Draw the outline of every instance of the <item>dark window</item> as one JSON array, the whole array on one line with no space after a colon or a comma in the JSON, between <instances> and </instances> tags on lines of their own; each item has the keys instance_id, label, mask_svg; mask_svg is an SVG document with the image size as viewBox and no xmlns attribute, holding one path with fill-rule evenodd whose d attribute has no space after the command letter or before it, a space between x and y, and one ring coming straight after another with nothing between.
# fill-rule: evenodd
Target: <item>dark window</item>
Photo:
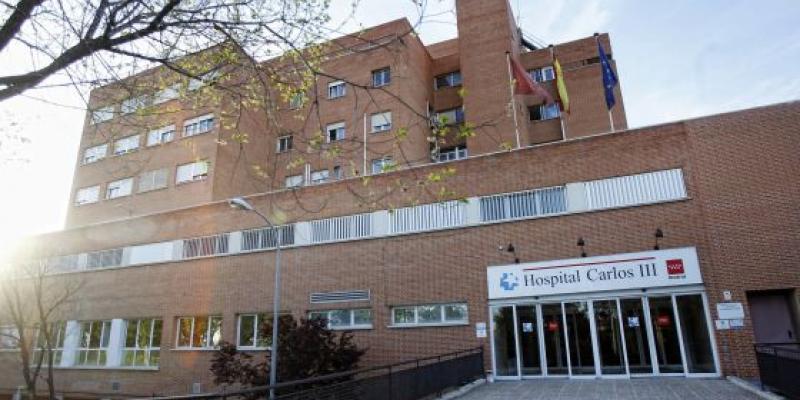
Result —
<instances>
[{"instance_id":1,"label":"dark window","mask_svg":"<svg viewBox=\"0 0 800 400\"><path fill-rule=\"evenodd\" d=\"M391 77L390 68L386 67L378 70L372 71L372 79L373 87L380 87L388 85L391 81Z\"/></svg>"}]
</instances>

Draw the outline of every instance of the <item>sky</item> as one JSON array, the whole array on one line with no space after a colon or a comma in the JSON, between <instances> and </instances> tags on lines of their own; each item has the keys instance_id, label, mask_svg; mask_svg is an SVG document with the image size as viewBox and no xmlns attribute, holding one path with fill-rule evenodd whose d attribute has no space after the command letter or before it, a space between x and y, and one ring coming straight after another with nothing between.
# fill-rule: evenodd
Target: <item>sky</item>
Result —
<instances>
[{"instance_id":1,"label":"sky","mask_svg":"<svg viewBox=\"0 0 800 400\"><path fill-rule=\"evenodd\" d=\"M793 100L800 99L800 0L674 0L662 2L634 0L509 0L524 32L544 43L558 43L589 36L596 32L606 32L610 34L630 127L638 127ZM28 91L25 96L0 103L0 129L25 138L27 143L0 147L0 161L13 151L12 161L0 162L0 249L22 236L61 229L66 216L84 116L82 95L69 87ZM422 19L412 0L361 0L353 17L349 16L352 0L332 0L331 12L335 26L346 32L404 17L416 24L421 39L428 44L455 37L457 33L453 0L428 0ZM0 72L16 69L15 60L0 60Z\"/></svg>"}]
</instances>

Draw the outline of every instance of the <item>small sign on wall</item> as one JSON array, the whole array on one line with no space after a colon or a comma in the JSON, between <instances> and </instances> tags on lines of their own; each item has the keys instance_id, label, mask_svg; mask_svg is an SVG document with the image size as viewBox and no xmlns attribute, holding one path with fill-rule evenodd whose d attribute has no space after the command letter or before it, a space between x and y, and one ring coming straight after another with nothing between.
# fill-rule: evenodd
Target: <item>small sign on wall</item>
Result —
<instances>
[{"instance_id":1,"label":"small sign on wall","mask_svg":"<svg viewBox=\"0 0 800 400\"><path fill-rule=\"evenodd\" d=\"M715 320L715 326L717 330L729 330L730 328L730 321L728 320Z\"/></svg>"},{"instance_id":2,"label":"small sign on wall","mask_svg":"<svg viewBox=\"0 0 800 400\"><path fill-rule=\"evenodd\" d=\"M744 310L743 306L741 302L725 302L716 304L717 310L718 318L722 320L744 319Z\"/></svg>"},{"instance_id":3,"label":"small sign on wall","mask_svg":"<svg viewBox=\"0 0 800 400\"><path fill-rule=\"evenodd\" d=\"M487 336L487 327L485 322L479 322L475 324L476 333L476 337L481 338L486 338Z\"/></svg>"}]
</instances>

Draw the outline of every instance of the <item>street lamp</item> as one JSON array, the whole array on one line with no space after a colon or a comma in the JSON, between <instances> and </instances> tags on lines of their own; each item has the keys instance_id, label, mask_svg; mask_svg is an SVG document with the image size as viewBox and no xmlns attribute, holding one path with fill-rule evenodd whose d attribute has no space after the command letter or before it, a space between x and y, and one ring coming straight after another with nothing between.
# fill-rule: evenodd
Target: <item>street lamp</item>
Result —
<instances>
[{"instance_id":1,"label":"street lamp","mask_svg":"<svg viewBox=\"0 0 800 400\"><path fill-rule=\"evenodd\" d=\"M245 211L250 211L255 213L264 220L264 221L276 234L275 270L274 279L273 318L269 384L270 386L270 399L275 399L275 391L274 387L277 382L278 337L278 330L280 303L280 274L281 268L280 263L282 232L273 225L267 217L256 209L244 199L240 197L236 197L228 200L228 204L232 208Z\"/></svg>"}]
</instances>

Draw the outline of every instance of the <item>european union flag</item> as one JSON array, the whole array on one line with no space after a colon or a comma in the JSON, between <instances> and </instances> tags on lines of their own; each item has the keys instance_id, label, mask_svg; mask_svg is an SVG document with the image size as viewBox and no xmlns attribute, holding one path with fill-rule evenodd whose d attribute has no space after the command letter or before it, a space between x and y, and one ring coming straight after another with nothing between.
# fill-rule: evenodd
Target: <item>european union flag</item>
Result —
<instances>
[{"instance_id":1,"label":"european union flag","mask_svg":"<svg viewBox=\"0 0 800 400\"><path fill-rule=\"evenodd\" d=\"M618 84L618 80L610 65L609 61L603 48L598 40L598 47L599 55L602 71L602 75L606 102L609 112L615 104L614 87Z\"/></svg>"}]
</instances>

